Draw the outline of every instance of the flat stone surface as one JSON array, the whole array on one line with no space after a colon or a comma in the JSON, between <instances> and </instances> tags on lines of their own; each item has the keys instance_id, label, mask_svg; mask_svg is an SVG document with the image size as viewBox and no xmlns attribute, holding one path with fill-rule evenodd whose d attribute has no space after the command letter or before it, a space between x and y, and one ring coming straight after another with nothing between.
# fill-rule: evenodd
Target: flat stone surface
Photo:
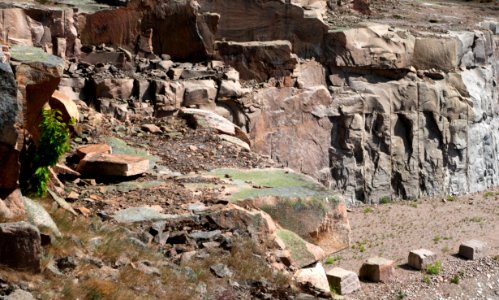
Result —
<instances>
[{"instance_id":1,"label":"flat stone surface","mask_svg":"<svg viewBox=\"0 0 499 300\"><path fill-rule=\"evenodd\" d=\"M361 267L359 277L362 279L373 282L388 282L393 274L394 272L394 261L380 257L372 257L367 260Z\"/></svg>"},{"instance_id":2,"label":"flat stone surface","mask_svg":"<svg viewBox=\"0 0 499 300\"><path fill-rule=\"evenodd\" d=\"M431 251L426 249L418 249L410 252L408 258L408 265L413 268L417 270L421 270L424 269L427 264L431 263L436 259L436 255Z\"/></svg>"},{"instance_id":3,"label":"flat stone surface","mask_svg":"<svg viewBox=\"0 0 499 300\"><path fill-rule=\"evenodd\" d=\"M486 249L487 246L485 242L480 241L476 240L470 240L461 244L459 248L459 256L460 256L467 259L474 260L476 259L484 256Z\"/></svg>"},{"instance_id":4,"label":"flat stone surface","mask_svg":"<svg viewBox=\"0 0 499 300\"><path fill-rule=\"evenodd\" d=\"M334 290L341 295L349 294L359 289L360 289L360 282L358 277L355 272L346 270L338 267L336 267L327 271L326 274L330 287Z\"/></svg>"},{"instance_id":5,"label":"flat stone surface","mask_svg":"<svg viewBox=\"0 0 499 300\"><path fill-rule=\"evenodd\" d=\"M133 207L117 211L112 218L121 223L129 223L149 221L156 221L176 219L176 218L185 217L185 216L174 215L170 215L164 214L155 209L151 207Z\"/></svg>"},{"instance_id":6,"label":"flat stone surface","mask_svg":"<svg viewBox=\"0 0 499 300\"><path fill-rule=\"evenodd\" d=\"M78 168L80 173L91 176L104 176L127 177L138 175L147 172L149 169L149 160L142 157L133 156L122 154L116 154L97 153L88 155L83 159L81 160Z\"/></svg>"},{"instance_id":7,"label":"flat stone surface","mask_svg":"<svg viewBox=\"0 0 499 300\"><path fill-rule=\"evenodd\" d=\"M111 154L112 152L112 147L106 144L89 144L77 148L77 153L80 158L84 158L87 155L93 153L100 153Z\"/></svg>"}]
</instances>

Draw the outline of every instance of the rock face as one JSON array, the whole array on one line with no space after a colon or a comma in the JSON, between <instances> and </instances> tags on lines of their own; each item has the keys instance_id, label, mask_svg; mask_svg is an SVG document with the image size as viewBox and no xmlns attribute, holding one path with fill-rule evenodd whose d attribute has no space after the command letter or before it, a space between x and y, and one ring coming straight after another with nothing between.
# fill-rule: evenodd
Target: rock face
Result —
<instances>
[{"instance_id":1,"label":"rock face","mask_svg":"<svg viewBox=\"0 0 499 300\"><path fill-rule=\"evenodd\" d=\"M0 246L0 264L15 269L27 271L40 272L41 267L40 263L41 253L41 241L40 234L37 228L25 222L19 222L17 223L4 223L0 224Z\"/></svg>"},{"instance_id":2,"label":"rock face","mask_svg":"<svg viewBox=\"0 0 499 300\"><path fill-rule=\"evenodd\" d=\"M17 88L14 75L9 64L4 62L5 54L0 51L0 167L2 171L0 174L0 191L8 193L17 188L20 168L19 161L20 152L22 147L23 136L21 130L23 122L23 107L21 102L17 97ZM3 200L6 195L0 195Z\"/></svg>"},{"instance_id":3,"label":"rock face","mask_svg":"<svg viewBox=\"0 0 499 300\"><path fill-rule=\"evenodd\" d=\"M15 75L19 93L18 94L20 101L23 105L24 121L24 128L37 140L39 136L39 130L38 125L41 119L41 112L44 105L49 102L52 95L58 86L64 69L64 61L56 56L49 55L38 48L26 46L15 46L11 48L12 60L19 63L16 69Z\"/></svg>"},{"instance_id":4,"label":"rock face","mask_svg":"<svg viewBox=\"0 0 499 300\"><path fill-rule=\"evenodd\" d=\"M330 154L331 168L331 187L342 190L354 200L377 202L383 197L410 198L472 192L497 185L499 177L497 170L498 134L498 94L495 86L495 59L491 52L484 50L495 47L492 40L479 33L473 33L470 37L460 32L451 35L443 36L438 40L420 38L416 40L413 55L413 63L421 69L417 74L410 72L396 80L385 77L381 71L378 75L362 75L351 72L344 78L352 92L342 92L327 112L319 107L316 112L318 116L329 115L333 123ZM468 38L481 42L485 45L482 49L467 42ZM471 66L463 70L452 69L458 65ZM402 68L408 65L393 63L391 67ZM381 66L376 63L367 67L375 69ZM339 72L337 79L346 74ZM477 61L476 56L485 58Z\"/></svg>"}]
</instances>

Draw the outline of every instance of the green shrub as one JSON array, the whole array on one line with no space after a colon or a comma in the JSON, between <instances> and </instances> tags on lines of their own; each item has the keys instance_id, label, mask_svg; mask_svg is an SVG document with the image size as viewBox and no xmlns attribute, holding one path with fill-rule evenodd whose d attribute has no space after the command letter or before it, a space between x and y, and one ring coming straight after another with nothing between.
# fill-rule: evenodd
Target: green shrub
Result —
<instances>
[{"instance_id":1,"label":"green shrub","mask_svg":"<svg viewBox=\"0 0 499 300\"><path fill-rule=\"evenodd\" d=\"M49 180L49 167L56 165L59 160L66 152L70 150L69 137L69 132L67 126L62 120L61 113L57 110L44 110L42 114L42 121L39 127L41 134L39 144L34 155L31 170L32 170L31 177L28 178L27 187L25 187L29 193L33 193L38 197L45 195L47 191L47 184Z\"/></svg>"},{"instance_id":2,"label":"green shrub","mask_svg":"<svg viewBox=\"0 0 499 300\"><path fill-rule=\"evenodd\" d=\"M425 275L422 280L425 284L430 284L431 282L431 280L429 276Z\"/></svg>"},{"instance_id":3,"label":"green shrub","mask_svg":"<svg viewBox=\"0 0 499 300\"><path fill-rule=\"evenodd\" d=\"M442 264L440 261L436 261L436 262L432 264L428 264L426 267L426 273L430 275L436 275L440 273L442 268Z\"/></svg>"},{"instance_id":4,"label":"green shrub","mask_svg":"<svg viewBox=\"0 0 499 300\"><path fill-rule=\"evenodd\" d=\"M381 198L379 202L381 204L387 204L392 202L391 198L389 196L385 196Z\"/></svg>"},{"instance_id":5,"label":"green shrub","mask_svg":"<svg viewBox=\"0 0 499 300\"><path fill-rule=\"evenodd\" d=\"M459 284L460 280L460 276L457 274L455 274L451 279L451 281L450 282L454 284Z\"/></svg>"},{"instance_id":6,"label":"green shrub","mask_svg":"<svg viewBox=\"0 0 499 300\"><path fill-rule=\"evenodd\" d=\"M448 201L452 202L456 200L456 196L452 195L448 195L447 200Z\"/></svg>"},{"instance_id":7,"label":"green shrub","mask_svg":"<svg viewBox=\"0 0 499 300\"><path fill-rule=\"evenodd\" d=\"M370 213L374 210L373 209L369 207L365 207L367 208L364 208L363 213L366 214Z\"/></svg>"}]
</instances>

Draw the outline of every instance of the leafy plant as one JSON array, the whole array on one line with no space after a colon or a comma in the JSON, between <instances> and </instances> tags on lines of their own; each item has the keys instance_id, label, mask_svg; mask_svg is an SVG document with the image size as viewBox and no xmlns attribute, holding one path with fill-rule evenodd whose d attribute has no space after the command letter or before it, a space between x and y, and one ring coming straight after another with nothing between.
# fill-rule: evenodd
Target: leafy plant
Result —
<instances>
[{"instance_id":1,"label":"leafy plant","mask_svg":"<svg viewBox=\"0 0 499 300\"><path fill-rule=\"evenodd\" d=\"M429 276L425 275L422 280L425 284L430 284L431 282L431 280Z\"/></svg>"},{"instance_id":2,"label":"leafy plant","mask_svg":"<svg viewBox=\"0 0 499 300\"><path fill-rule=\"evenodd\" d=\"M440 273L442 269L442 263L439 261L437 261L432 264L428 264L426 267L426 273L430 275L436 275Z\"/></svg>"},{"instance_id":3,"label":"leafy plant","mask_svg":"<svg viewBox=\"0 0 499 300\"><path fill-rule=\"evenodd\" d=\"M447 200L448 201L452 202L456 200L456 197L453 195L448 195Z\"/></svg>"},{"instance_id":4,"label":"leafy plant","mask_svg":"<svg viewBox=\"0 0 499 300\"><path fill-rule=\"evenodd\" d=\"M70 150L69 137L69 132L67 126L62 120L60 111L56 110L44 110L42 113L42 121L39 127L41 132L40 140L32 163L32 170L34 170L31 177L28 179L27 190L39 197L45 195L47 191L47 184L49 180L49 167L54 166L65 153Z\"/></svg>"},{"instance_id":5,"label":"leafy plant","mask_svg":"<svg viewBox=\"0 0 499 300\"><path fill-rule=\"evenodd\" d=\"M401 300L406 299L407 295L407 293L403 290L399 290L398 296L398 300L399 299Z\"/></svg>"}]
</instances>

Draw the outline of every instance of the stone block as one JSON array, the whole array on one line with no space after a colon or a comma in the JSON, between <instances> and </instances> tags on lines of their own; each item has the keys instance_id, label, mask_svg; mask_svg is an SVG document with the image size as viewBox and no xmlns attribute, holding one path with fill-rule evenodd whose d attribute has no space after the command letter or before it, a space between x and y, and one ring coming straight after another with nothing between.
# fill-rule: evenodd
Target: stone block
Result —
<instances>
[{"instance_id":1,"label":"stone block","mask_svg":"<svg viewBox=\"0 0 499 300\"><path fill-rule=\"evenodd\" d=\"M306 290L316 295L323 296L330 296L330 290L328 280L324 269L321 263L317 263L314 267L301 269L296 272L293 278L296 283L301 287Z\"/></svg>"},{"instance_id":2,"label":"stone block","mask_svg":"<svg viewBox=\"0 0 499 300\"><path fill-rule=\"evenodd\" d=\"M356 273L351 271L346 270L341 268L336 267L332 269L325 272L329 283L329 286L341 295L346 295L351 293L359 289L360 289L360 282L358 277Z\"/></svg>"},{"instance_id":3,"label":"stone block","mask_svg":"<svg viewBox=\"0 0 499 300\"><path fill-rule=\"evenodd\" d=\"M459 256L470 260L474 260L476 259L484 256L486 249L486 243L476 240L470 240L461 244L459 248Z\"/></svg>"},{"instance_id":4,"label":"stone block","mask_svg":"<svg viewBox=\"0 0 499 300\"><path fill-rule=\"evenodd\" d=\"M367 260L361 267L359 276L361 279L373 282L385 282L389 281L392 276L394 272L394 261L390 260L380 257L372 257Z\"/></svg>"},{"instance_id":5,"label":"stone block","mask_svg":"<svg viewBox=\"0 0 499 300\"><path fill-rule=\"evenodd\" d=\"M436 256L432 251L425 249L418 249L410 252L408 258L408 265L413 268L417 270L420 270L424 269L427 264L431 263L436 260Z\"/></svg>"},{"instance_id":6,"label":"stone block","mask_svg":"<svg viewBox=\"0 0 499 300\"><path fill-rule=\"evenodd\" d=\"M41 238L38 229L34 226L25 222L19 222L15 223L6 223L0 224L0 264L15 269L29 271L40 272L41 268L40 262L41 246Z\"/></svg>"},{"instance_id":7,"label":"stone block","mask_svg":"<svg viewBox=\"0 0 499 300\"><path fill-rule=\"evenodd\" d=\"M79 147L77 150L77 155L82 159L89 154L94 153L99 153L110 154L112 153L112 149L109 145L105 144L90 144Z\"/></svg>"},{"instance_id":8,"label":"stone block","mask_svg":"<svg viewBox=\"0 0 499 300\"><path fill-rule=\"evenodd\" d=\"M88 155L83 159L81 160L78 168L80 173L92 176L107 176L126 177L138 175L147 172L149 168L149 160L143 157L133 156L122 154L113 154L97 153L95 154Z\"/></svg>"}]
</instances>

